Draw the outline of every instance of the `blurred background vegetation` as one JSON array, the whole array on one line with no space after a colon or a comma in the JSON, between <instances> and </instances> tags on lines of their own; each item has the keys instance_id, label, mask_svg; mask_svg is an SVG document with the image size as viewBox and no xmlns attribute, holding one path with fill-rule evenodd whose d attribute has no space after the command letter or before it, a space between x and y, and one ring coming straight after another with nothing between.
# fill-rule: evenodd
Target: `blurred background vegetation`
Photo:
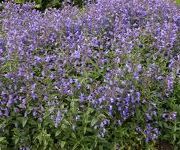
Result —
<instances>
[{"instance_id":1,"label":"blurred background vegetation","mask_svg":"<svg viewBox=\"0 0 180 150\"><path fill-rule=\"evenodd\" d=\"M68 4L73 6L77 6L81 8L82 7L86 4L89 3L94 3L98 0L15 0L15 2L21 4L27 2L35 2L36 4L36 9L42 10L42 11L49 7L58 8L60 8L64 3L64 5L68 5ZM180 0L173 0L171 1L176 1L177 4L180 4ZM1 2L5 0L0 0L0 2Z\"/></svg>"},{"instance_id":2,"label":"blurred background vegetation","mask_svg":"<svg viewBox=\"0 0 180 150\"><path fill-rule=\"evenodd\" d=\"M35 2L36 4L36 8L42 10L44 10L49 7L60 8L64 3L64 5L69 4L74 6L83 7L88 1L88 3L92 3L96 1L97 0L15 0L15 2L21 4L27 2ZM4 1L5 0L0 0L0 2Z\"/></svg>"}]
</instances>

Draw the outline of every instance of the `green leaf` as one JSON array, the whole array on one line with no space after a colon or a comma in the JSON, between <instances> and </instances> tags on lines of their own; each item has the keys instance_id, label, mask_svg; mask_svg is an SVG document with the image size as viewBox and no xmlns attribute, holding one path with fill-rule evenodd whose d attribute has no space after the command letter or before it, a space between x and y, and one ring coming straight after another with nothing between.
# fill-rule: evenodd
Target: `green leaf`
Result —
<instances>
[{"instance_id":1,"label":"green leaf","mask_svg":"<svg viewBox=\"0 0 180 150\"><path fill-rule=\"evenodd\" d=\"M65 148L64 147L66 143L65 141L61 141L61 148Z\"/></svg>"},{"instance_id":2,"label":"green leaf","mask_svg":"<svg viewBox=\"0 0 180 150\"><path fill-rule=\"evenodd\" d=\"M107 117L103 114L101 114L97 117L100 119L106 118Z\"/></svg>"},{"instance_id":3,"label":"green leaf","mask_svg":"<svg viewBox=\"0 0 180 150\"><path fill-rule=\"evenodd\" d=\"M57 130L59 131L56 131L55 136L58 136L61 132L61 130Z\"/></svg>"},{"instance_id":4,"label":"green leaf","mask_svg":"<svg viewBox=\"0 0 180 150\"><path fill-rule=\"evenodd\" d=\"M84 136L86 134L87 128L85 125L83 132L84 132Z\"/></svg>"},{"instance_id":5,"label":"green leaf","mask_svg":"<svg viewBox=\"0 0 180 150\"><path fill-rule=\"evenodd\" d=\"M22 125L24 128L28 120L28 118L22 118Z\"/></svg>"},{"instance_id":6,"label":"green leaf","mask_svg":"<svg viewBox=\"0 0 180 150\"><path fill-rule=\"evenodd\" d=\"M91 126L93 127L98 121L97 118L93 118L91 122Z\"/></svg>"},{"instance_id":7,"label":"green leaf","mask_svg":"<svg viewBox=\"0 0 180 150\"><path fill-rule=\"evenodd\" d=\"M0 142L2 142L7 138L4 137L0 137Z\"/></svg>"},{"instance_id":8,"label":"green leaf","mask_svg":"<svg viewBox=\"0 0 180 150\"><path fill-rule=\"evenodd\" d=\"M75 144L75 146L71 149L74 150L78 147L79 143Z\"/></svg>"},{"instance_id":9,"label":"green leaf","mask_svg":"<svg viewBox=\"0 0 180 150\"><path fill-rule=\"evenodd\" d=\"M42 7L41 4L37 4L38 5L34 5L36 6L34 7L38 9Z\"/></svg>"},{"instance_id":10,"label":"green leaf","mask_svg":"<svg viewBox=\"0 0 180 150\"><path fill-rule=\"evenodd\" d=\"M71 136L76 139L76 136L72 131Z\"/></svg>"},{"instance_id":11,"label":"green leaf","mask_svg":"<svg viewBox=\"0 0 180 150\"><path fill-rule=\"evenodd\" d=\"M25 2L25 0L15 0L16 3L20 3L20 4Z\"/></svg>"},{"instance_id":12,"label":"green leaf","mask_svg":"<svg viewBox=\"0 0 180 150\"><path fill-rule=\"evenodd\" d=\"M19 137L16 137L15 140L15 144L16 146L19 141Z\"/></svg>"},{"instance_id":13,"label":"green leaf","mask_svg":"<svg viewBox=\"0 0 180 150\"><path fill-rule=\"evenodd\" d=\"M42 2L42 0L35 0L36 4L41 4Z\"/></svg>"}]
</instances>

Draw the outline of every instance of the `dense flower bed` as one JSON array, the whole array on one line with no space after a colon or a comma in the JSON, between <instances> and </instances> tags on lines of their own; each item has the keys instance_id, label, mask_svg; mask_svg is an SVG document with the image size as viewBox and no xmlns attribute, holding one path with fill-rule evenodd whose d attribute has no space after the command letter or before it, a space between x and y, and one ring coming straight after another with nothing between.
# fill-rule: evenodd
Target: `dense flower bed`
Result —
<instances>
[{"instance_id":1,"label":"dense flower bed","mask_svg":"<svg viewBox=\"0 0 180 150\"><path fill-rule=\"evenodd\" d=\"M80 10L75 7L66 6L61 10L51 9L41 12L33 9L33 4L28 3L21 5L10 3L3 3L3 10L1 13L1 18L2 32L0 42L0 115L1 119L0 128L0 146L25 149L42 148L46 149L49 147L56 149L61 148L68 149L75 148L94 149L118 147L125 148L133 146L140 148L157 140L159 136L163 135L161 122L177 122L178 109L172 109L171 105L179 104L177 92L179 88L180 63L179 44L180 10L175 4L162 0L99 0L97 4L88 5L84 9ZM126 143L126 138L129 138Z\"/></svg>"}]
</instances>

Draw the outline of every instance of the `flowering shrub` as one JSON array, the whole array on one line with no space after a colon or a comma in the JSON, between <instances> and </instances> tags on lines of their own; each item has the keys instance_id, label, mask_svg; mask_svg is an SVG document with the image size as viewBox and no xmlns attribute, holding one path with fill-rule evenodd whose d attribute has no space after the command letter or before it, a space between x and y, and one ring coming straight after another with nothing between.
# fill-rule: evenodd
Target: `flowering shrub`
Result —
<instances>
[{"instance_id":1,"label":"flowering shrub","mask_svg":"<svg viewBox=\"0 0 180 150\"><path fill-rule=\"evenodd\" d=\"M179 104L178 100L179 96L179 67L180 69L179 39L180 13L178 7L173 3L168 2L164 0L103 0L99 0L97 4L90 5L81 10L75 7L65 6L62 10L50 9L41 12L33 9L33 4L29 3L21 5L14 4L9 2L3 3L3 10L1 13L1 19L2 31L0 42L0 129L0 146L3 148L28 149L107 149L117 148L126 149L134 147L138 148L143 148L147 146L155 146L155 142L160 138L164 139L166 133L163 129L164 126L176 126L176 130L173 135L174 139L170 141L174 144L180 140L179 134ZM167 134L168 138L170 135L171 129Z\"/></svg>"}]
</instances>

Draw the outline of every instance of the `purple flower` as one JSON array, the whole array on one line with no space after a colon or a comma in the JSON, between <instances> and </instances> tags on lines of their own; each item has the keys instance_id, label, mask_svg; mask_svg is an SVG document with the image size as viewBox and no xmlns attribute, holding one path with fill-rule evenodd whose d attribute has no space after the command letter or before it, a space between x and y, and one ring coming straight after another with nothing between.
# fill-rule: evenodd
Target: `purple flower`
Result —
<instances>
[{"instance_id":1,"label":"purple flower","mask_svg":"<svg viewBox=\"0 0 180 150\"><path fill-rule=\"evenodd\" d=\"M80 57L80 52L77 50L72 54L72 58L73 57L77 59L81 58Z\"/></svg>"},{"instance_id":2,"label":"purple flower","mask_svg":"<svg viewBox=\"0 0 180 150\"><path fill-rule=\"evenodd\" d=\"M57 128L62 119L62 114L58 109L57 115L55 119L55 127Z\"/></svg>"},{"instance_id":3,"label":"purple flower","mask_svg":"<svg viewBox=\"0 0 180 150\"><path fill-rule=\"evenodd\" d=\"M172 121L176 120L177 114L177 112L171 112L169 113L163 113L163 116L162 114L163 119L165 119L167 121Z\"/></svg>"}]
</instances>

